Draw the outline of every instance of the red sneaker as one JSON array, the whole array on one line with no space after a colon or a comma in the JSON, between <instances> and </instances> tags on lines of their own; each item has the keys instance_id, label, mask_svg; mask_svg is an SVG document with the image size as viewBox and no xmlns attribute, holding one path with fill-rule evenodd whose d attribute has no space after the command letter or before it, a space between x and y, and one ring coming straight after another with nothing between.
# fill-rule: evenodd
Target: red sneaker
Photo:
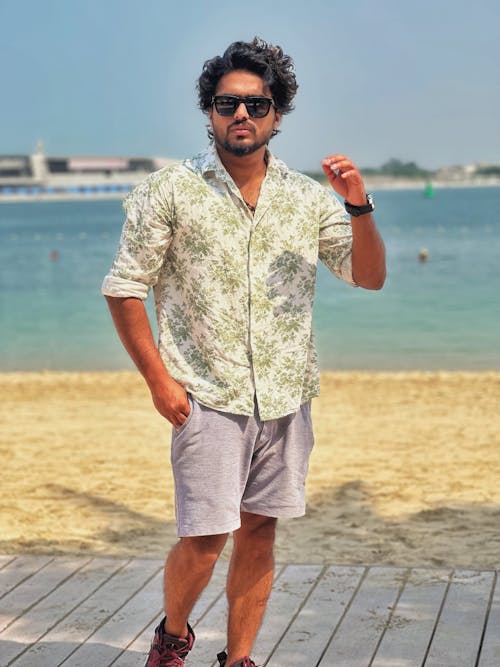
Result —
<instances>
[{"instance_id":1,"label":"red sneaker","mask_svg":"<svg viewBox=\"0 0 500 667\"><path fill-rule=\"evenodd\" d=\"M258 667L248 656L239 659L235 662L231 663L228 667ZM226 652L222 652L217 655L220 667L226 667L227 656Z\"/></svg>"},{"instance_id":2,"label":"red sneaker","mask_svg":"<svg viewBox=\"0 0 500 667\"><path fill-rule=\"evenodd\" d=\"M152 642L151 647L145 667L183 667L185 663L185 659L192 647L195 639L194 632L188 623L188 637L184 638L176 637L166 633L164 627L164 623L166 619L163 619L155 630L155 634Z\"/></svg>"}]
</instances>

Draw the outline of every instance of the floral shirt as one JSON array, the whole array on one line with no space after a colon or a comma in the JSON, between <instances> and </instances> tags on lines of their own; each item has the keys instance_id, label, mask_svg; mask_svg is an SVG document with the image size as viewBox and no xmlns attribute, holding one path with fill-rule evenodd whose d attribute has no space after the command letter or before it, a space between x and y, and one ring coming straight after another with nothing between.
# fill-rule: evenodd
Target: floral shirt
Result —
<instances>
[{"instance_id":1,"label":"floral shirt","mask_svg":"<svg viewBox=\"0 0 500 667\"><path fill-rule=\"evenodd\" d=\"M312 312L318 256L338 278L354 285L351 264L352 232L344 210L331 191L268 154L268 167L253 217L213 146L196 157L152 173L129 194L124 203L126 214L119 249L101 290L107 296L145 298L153 287L159 331L159 350L168 372L202 404L234 414L253 415L255 398L262 421L290 414L319 392L319 375L312 333Z\"/></svg>"}]
</instances>

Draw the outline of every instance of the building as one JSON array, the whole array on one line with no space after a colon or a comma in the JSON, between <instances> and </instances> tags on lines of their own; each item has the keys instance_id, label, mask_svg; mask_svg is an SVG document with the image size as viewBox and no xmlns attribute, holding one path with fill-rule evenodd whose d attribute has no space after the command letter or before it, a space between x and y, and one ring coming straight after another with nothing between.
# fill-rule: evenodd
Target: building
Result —
<instances>
[{"instance_id":1,"label":"building","mask_svg":"<svg viewBox=\"0 0 500 667\"><path fill-rule=\"evenodd\" d=\"M0 155L0 202L105 198L121 198L136 184L152 172L175 161L164 158L97 156L93 157L75 156L46 156L43 147L40 143L33 155Z\"/></svg>"}]
</instances>

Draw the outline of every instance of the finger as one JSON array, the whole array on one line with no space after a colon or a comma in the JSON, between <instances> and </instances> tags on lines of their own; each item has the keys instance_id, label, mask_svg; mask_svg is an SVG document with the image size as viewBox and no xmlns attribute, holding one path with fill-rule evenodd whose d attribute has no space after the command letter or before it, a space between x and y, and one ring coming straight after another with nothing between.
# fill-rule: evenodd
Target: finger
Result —
<instances>
[{"instance_id":1,"label":"finger","mask_svg":"<svg viewBox=\"0 0 500 667\"><path fill-rule=\"evenodd\" d=\"M329 168L334 164L340 162L342 162L345 158L342 156L338 155L334 155L324 159L322 162L323 167Z\"/></svg>"},{"instance_id":2,"label":"finger","mask_svg":"<svg viewBox=\"0 0 500 667\"><path fill-rule=\"evenodd\" d=\"M177 416L177 419L180 423L181 427L188 418L191 412L191 407L189 403L188 403L186 408L179 412Z\"/></svg>"},{"instance_id":3,"label":"finger","mask_svg":"<svg viewBox=\"0 0 500 667\"><path fill-rule=\"evenodd\" d=\"M326 176L331 180L335 180L340 174L341 173L337 166L324 164L323 166L323 170Z\"/></svg>"},{"instance_id":4,"label":"finger","mask_svg":"<svg viewBox=\"0 0 500 667\"><path fill-rule=\"evenodd\" d=\"M351 170L341 173L341 178L346 179L354 175L358 176L358 173L356 169L351 169Z\"/></svg>"},{"instance_id":5,"label":"finger","mask_svg":"<svg viewBox=\"0 0 500 667\"><path fill-rule=\"evenodd\" d=\"M182 418L185 419L188 417L191 411L191 406L188 397L187 393L186 391L185 397L185 401L184 406L180 407L178 411Z\"/></svg>"},{"instance_id":6,"label":"finger","mask_svg":"<svg viewBox=\"0 0 500 667\"><path fill-rule=\"evenodd\" d=\"M330 168L342 171L353 169L355 169L355 167L351 161L347 159L343 159L345 160L338 160L334 162L330 165Z\"/></svg>"},{"instance_id":7,"label":"finger","mask_svg":"<svg viewBox=\"0 0 500 667\"><path fill-rule=\"evenodd\" d=\"M323 161L322 164L322 168L325 174L329 177L333 174L335 177L335 173L336 172L332 171L330 163Z\"/></svg>"},{"instance_id":8,"label":"finger","mask_svg":"<svg viewBox=\"0 0 500 667\"><path fill-rule=\"evenodd\" d=\"M329 173L338 176L348 172L356 171L355 166L348 160L341 161L332 163L329 167ZM328 176L329 175L327 170L326 172Z\"/></svg>"},{"instance_id":9,"label":"finger","mask_svg":"<svg viewBox=\"0 0 500 667\"><path fill-rule=\"evenodd\" d=\"M187 418L187 416L183 415L177 415L172 419L172 423L175 428L178 429L183 425Z\"/></svg>"},{"instance_id":10,"label":"finger","mask_svg":"<svg viewBox=\"0 0 500 667\"><path fill-rule=\"evenodd\" d=\"M337 161L341 161L347 159L345 155L341 154L333 154L329 156L325 158L324 158L323 162L328 163L332 163Z\"/></svg>"}]
</instances>

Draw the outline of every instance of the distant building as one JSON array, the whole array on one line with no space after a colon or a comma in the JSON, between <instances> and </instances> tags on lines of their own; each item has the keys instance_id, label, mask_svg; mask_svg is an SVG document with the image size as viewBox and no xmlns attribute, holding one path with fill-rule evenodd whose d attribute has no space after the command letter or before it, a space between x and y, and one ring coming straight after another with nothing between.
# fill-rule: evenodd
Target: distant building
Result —
<instances>
[{"instance_id":1,"label":"distant building","mask_svg":"<svg viewBox=\"0 0 500 667\"><path fill-rule=\"evenodd\" d=\"M441 182L453 183L486 184L490 183L495 184L498 182L498 173L500 170L500 166L487 163L474 163L465 165L456 165L443 167L436 171L435 176L436 181ZM487 174L488 170L493 173Z\"/></svg>"},{"instance_id":2,"label":"distant building","mask_svg":"<svg viewBox=\"0 0 500 667\"><path fill-rule=\"evenodd\" d=\"M97 156L93 157L77 156L47 156L40 143L33 155L0 155L0 202L9 201L108 198L121 198L136 184L152 172L175 161L165 158Z\"/></svg>"}]
</instances>

